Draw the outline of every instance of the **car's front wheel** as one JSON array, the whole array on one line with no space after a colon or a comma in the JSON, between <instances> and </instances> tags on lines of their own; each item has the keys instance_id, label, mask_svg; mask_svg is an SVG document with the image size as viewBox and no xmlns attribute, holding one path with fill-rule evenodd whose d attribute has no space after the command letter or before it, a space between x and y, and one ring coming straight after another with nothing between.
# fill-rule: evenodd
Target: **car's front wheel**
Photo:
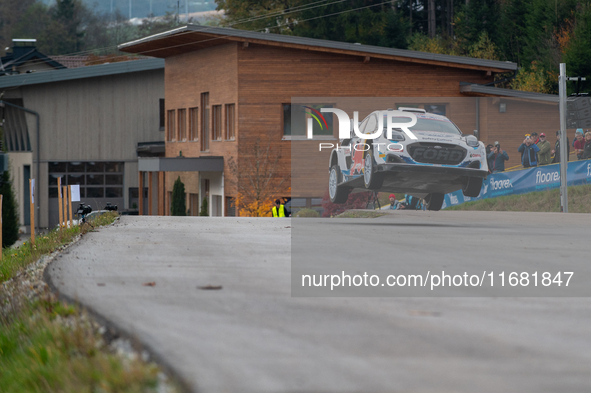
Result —
<instances>
[{"instance_id":1,"label":"car's front wheel","mask_svg":"<svg viewBox=\"0 0 591 393\"><path fill-rule=\"evenodd\" d=\"M463 191L463 195L469 197L478 197L480 193L483 181L483 179L482 178L470 177L466 183L464 185L462 191Z\"/></svg>"},{"instance_id":2,"label":"car's front wheel","mask_svg":"<svg viewBox=\"0 0 591 393\"><path fill-rule=\"evenodd\" d=\"M364 164L364 184L366 189L376 190L381 188L383 183L383 174L377 172L377 166L374 159L372 151L370 151L365 155Z\"/></svg>"},{"instance_id":3,"label":"car's front wheel","mask_svg":"<svg viewBox=\"0 0 591 393\"><path fill-rule=\"evenodd\" d=\"M427 210L434 211L439 211L441 208L443 204L444 200L444 194L440 193L431 193L426 196L425 201L426 205L425 205Z\"/></svg>"},{"instance_id":4,"label":"car's front wheel","mask_svg":"<svg viewBox=\"0 0 591 393\"><path fill-rule=\"evenodd\" d=\"M339 167L336 164L331 167L329 175L329 195L331 203L341 204L346 202L350 193L350 189L339 185L342 181L342 175Z\"/></svg>"}]
</instances>

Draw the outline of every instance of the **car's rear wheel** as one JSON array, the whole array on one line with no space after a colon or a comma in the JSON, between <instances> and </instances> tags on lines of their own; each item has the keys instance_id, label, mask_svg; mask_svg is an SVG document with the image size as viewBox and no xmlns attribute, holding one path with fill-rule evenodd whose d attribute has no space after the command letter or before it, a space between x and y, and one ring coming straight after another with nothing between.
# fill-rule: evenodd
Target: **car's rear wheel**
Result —
<instances>
[{"instance_id":1,"label":"car's rear wheel","mask_svg":"<svg viewBox=\"0 0 591 393\"><path fill-rule=\"evenodd\" d=\"M380 189L382 186L384 178L383 179L383 174L377 173L377 166L374 159L372 151L371 150L366 153L364 160L364 184L366 189L371 189L373 190Z\"/></svg>"},{"instance_id":2,"label":"car's rear wheel","mask_svg":"<svg viewBox=\"0 0 591 393\"><path fill-rule=\"evenodd\" d=\"M439 211L441 208L443 204L444 200L444 194L440 193L432 193L430 194L429 194L425 197L426 209L432 211Z\"/></svg>"},{"instance_id":3,"label":"car's rear wheel","mask_svg":"<svg viewBox=\"0 0 591 393\"><path fill-rule=\"evenodd\" d=\"M346 202L350 193L350 189L339 185L342 181L342 174L339 167L336 164L331 167L329 175L329 195L331 203L341 204Z\"/></svg>"},{"instance_id":4,"label":"car's rear wheel","mask_svg":"<svg viewBox=\"0 0 591 393\"><path fill-rule=\"evenodd\" d=\"M470 177L466 183L464 185L462 191L463 191L463 195L469 197L478 197L480 193L483 181L483 179L482 178Z\"/></svg>"}]
</instances>

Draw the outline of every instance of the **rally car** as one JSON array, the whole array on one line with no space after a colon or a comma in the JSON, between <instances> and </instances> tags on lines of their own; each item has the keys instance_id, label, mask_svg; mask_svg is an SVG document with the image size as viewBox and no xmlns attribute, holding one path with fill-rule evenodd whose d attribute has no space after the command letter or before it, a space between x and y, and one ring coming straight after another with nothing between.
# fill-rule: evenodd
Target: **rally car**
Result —
<instances>
[{"instance_id":1,"label":"rally car","mask_svg":"<svg viewBox=\"0 0 591 393\"><path fill-rule=\"evenodd\" d=\"M424 109L410 108L398 108L393 117L404 122L410 120L411 125L416 119L416 124L410 127L393 129L391 139L387 139L386 125L387 111L374 111L358 125L358 132L364 136L380 134L378 129L381 124L384 129L380 136L371 139L361 138L351 129L350 138L340 140L340 145L331 152L329 164L329 195L332 203L344 203L353 190L371 190L407 194L424 199L427 210L441 210L444 198L444 194L462 189L465 196L475 197L479 195L483 181L488 173L485 146L473 135L464 135L454 123L445 116L428 113Z\"/></svg>"}]
</instances>

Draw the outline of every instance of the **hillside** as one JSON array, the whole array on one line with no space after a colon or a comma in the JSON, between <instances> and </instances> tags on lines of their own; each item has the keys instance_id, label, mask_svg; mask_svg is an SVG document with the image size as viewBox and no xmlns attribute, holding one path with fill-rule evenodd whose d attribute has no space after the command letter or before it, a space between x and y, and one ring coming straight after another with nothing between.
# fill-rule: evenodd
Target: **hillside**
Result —
<instances>
[{"instance_id":1,"label":"hillside","mask_svg":"<svg viewBox=\"0 0 591 393\"><path fill-rule=\"evenodd\" d=\"M464 203L463 204L450 207L444 210L461 210L484 211L515 211L538 212L560 212L560 198L559 189L552 189L554 190L534 192L526 194L514 195L485 199L477 201ZM570 213L591 213L591 185L578 186L568 187L568 209Z\"/></svg>"}]
</instances>

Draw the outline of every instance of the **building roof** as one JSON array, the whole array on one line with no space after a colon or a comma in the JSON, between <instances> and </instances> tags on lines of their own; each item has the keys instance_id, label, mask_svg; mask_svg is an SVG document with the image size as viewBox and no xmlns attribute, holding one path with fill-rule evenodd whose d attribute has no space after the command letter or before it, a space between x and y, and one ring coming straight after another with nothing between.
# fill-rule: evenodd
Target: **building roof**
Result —
<instances>
[{"instance_id":1,"label":"building roof","mask_svg":"<svg viewBox=\"0 0 591 393\"><path fill-rule=\"evenodd\" d=\"M512 62L497 61L431 53L341 42L278 34L254 32L229 28L212 27L197 25L188 25L175 29L119 45L119 49L126 52L135 53L164 58L180 54L230 42L247 42L275 46L362 56L367 56L409 62L432 64L450 67L484 70L494 72L511 72L517 70L517 64Z\"/></svg>"},{"instance_id":2,"label":"building roof","mask_svg":"<svg viewBox=\"0 0 591 393\"><path fill-rule=\"evenodd\" d=\"M559 100L559 95L538 93L515 90L494 87L476 84L464 83L460 83L460 92L465 94L472 95L501 96L521 99L541 102L554 103L558 104Z\"/></svg>"},{"instance_id":3,"label":"building roof","mask_svg":"<svg viewBox=\"0 0 591 393\"><path fill-rule=\"evenodd\" d=\"M13 46L12 52L1 58L0 59L0 76L7 75L11 72L13 67L19 67L29 62L42 62L56 69L62 69L67 67L38 51L34 45L27 45L25 46ZM12 40L16 42L20 40Z\"/></svg>"},{"instance_id":4,"label":"building roof","mask_svg":"<svg viewBox=\"0 0 591 393\"><path fill-rule=\"evenodd\" d=\"M113 75L153 70L164 69L164 59L146 59L144 60L138 60L121 62L82 67L35 73L5 76L0 78L0 88L15 87L72 80Z\"/></svg>"}]
</instances>

